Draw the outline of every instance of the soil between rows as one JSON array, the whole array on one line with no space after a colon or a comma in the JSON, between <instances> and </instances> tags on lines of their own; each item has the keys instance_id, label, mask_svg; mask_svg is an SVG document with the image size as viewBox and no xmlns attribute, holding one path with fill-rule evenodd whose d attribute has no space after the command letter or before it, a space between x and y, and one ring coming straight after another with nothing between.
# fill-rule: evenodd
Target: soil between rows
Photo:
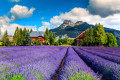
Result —
<instances>
[{"instance_id":1,"label":"soil between rows","mask_svg":"<svg viewBox=\"0 0 120 80\"><path fill-rule=\"evenodd\" d=\"M64 58L63 58L58 70L55 75L52 79L53 80L57 80L57 79L59 76L61 72L62 68L64 65L65 60L67 56L68 51L68 47L65 55Z\"/></svg>"}]
</instances>

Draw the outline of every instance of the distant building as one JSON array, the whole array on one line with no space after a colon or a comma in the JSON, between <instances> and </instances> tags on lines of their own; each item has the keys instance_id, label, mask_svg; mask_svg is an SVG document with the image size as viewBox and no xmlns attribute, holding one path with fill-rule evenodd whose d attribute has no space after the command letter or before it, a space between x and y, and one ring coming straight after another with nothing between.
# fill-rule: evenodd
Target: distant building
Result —
<instances>
[{"instance_id":1,"label":"distant building","mask_svg":"<svg viewBox=\"0 0 120 80\"><path fill-rule=\"evenodd\" d=\"M30 33L30 35L31 41L38 40L41 42L42 45L44 41L45 41L44 38L44 32L40 31L34 31Z\"/></svg>"},{"instance_id":2,"label":"distant building","mask_svg":"<svg viewBox=\"0 0 120 80\"><path fill-rule=\"evenodd\" d=\"M13 42L14 44L13 37L12 35L8 35L9 40L12 44Z\"/></svg>"},{"instance_id":3,"label":"distant building","mask_svg":"<svg viewBox=\"0 0 120 80\"><path fill-rule=\"evenodd\" d=\"M85 35L87 30L83 32L74 39L75 43L75 45L79 45L81 39L84 43L84 41Z\"/></svg>"}]
</instances>

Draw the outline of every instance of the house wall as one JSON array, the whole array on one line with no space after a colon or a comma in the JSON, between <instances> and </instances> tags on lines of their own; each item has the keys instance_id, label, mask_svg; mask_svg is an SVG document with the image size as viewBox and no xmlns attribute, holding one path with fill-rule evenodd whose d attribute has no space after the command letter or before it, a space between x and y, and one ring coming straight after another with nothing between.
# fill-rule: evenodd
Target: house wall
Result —
<instances>
[{"instance_id":1,"label":"house wall","mask_svg":"<svg viewBox=\"0 0 120 80\"><path fill-rule=\"evenodd\" d=\"M44 41L45 41L43 37L41 36L37 37L31 37L31 41L38 40L41 42L42 45Z\"/></svg>"},{"instance_id":2,"label":"house wall","mask_svg":"<svg viewBox=\"0 0 120 80\"><path fill-rule=\"evenodd\" d=\"M9 40L12 44L13 42L13 36L8 35Z\"/></svg>"},{"instance_id":3,"label":"house wall","mask_svg":"<svg viewBox=\"0 0 120 80\"><path fill-rule=\"evenodd\" d=\"M81 39L84 43L84 39L85 37L86 31L85 31L79 35L74 39L75 43L75 45L79 45Z\"/></svg>"}]
</instances>

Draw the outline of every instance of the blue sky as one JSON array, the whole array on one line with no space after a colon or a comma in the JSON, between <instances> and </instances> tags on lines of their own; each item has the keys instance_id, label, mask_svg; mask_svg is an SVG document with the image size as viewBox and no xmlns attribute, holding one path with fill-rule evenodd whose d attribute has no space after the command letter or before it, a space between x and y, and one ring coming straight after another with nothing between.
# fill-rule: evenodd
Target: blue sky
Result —
<instances>
[{"instance_id":1,"label":"blue sky","mask_svg":"<svg viewBox=\"0 0 120 80\"><path fill-rule=\"evenodd\" d=\"M9 13L10 9L16 5L16 4L19 5L28 7L30 9L32 7L34 7L35 8L34 15L28 19L29 18L25 18L12 22L13 23L17 23L23 25L31 25L42 26L42 25L41 21L49 21L50 19L51 18L56 15L59 15L61 11L62 13L67 12L74 8L75 7L81 7L86 8L86 7L88 4L88 0L22 0L16 3L17 2L12 2L9 0L0 0L1 9L0 14L0 16L2 16ZM40 18L43 18L44 16L44 19L43 20ZM1 7L5 5L6 5L5 7Z\"/></svg>"},{"instance_id":2,"label":"blue sky","mask_svg":"<svg viewBox=\"0 0 120 80\"><path fill-rule=\"evenodd\" d=\"M3 32L7 29L9 33L9 34L13 34L14 30L16 27L17 26L21 28L25 27L29 29L32 28L35 30L37 30L44 31L46 28L47 27L50 29L58 27L65 19L73 21L73 22L80 21L88 22L89 24L102 23L106 27L115 29L120 30L120 11L120 7L119 5L120 1L118 0L116 0L116 4L114 0L104 1L106 0L0 0L0 26ZM108 6L110 7L107 7Z\"/></svg>"}]
</instances>

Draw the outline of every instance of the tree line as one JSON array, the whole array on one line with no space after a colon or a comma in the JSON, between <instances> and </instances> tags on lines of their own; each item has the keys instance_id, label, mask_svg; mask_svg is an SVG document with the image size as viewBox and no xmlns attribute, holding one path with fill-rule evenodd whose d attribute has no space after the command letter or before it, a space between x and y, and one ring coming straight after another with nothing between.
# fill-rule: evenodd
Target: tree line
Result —
<instances>
[{"instance_id":1,"label":"tree line","mask_svg":"<svg viewBox=\"0 0 120 80\"><path fill-rule=\"evenodd\" d=\"M4 46L11 46L12 45L17 46L21 46L30 45L31 43L30 35L29 34L34 30L30 29L30 30L25 28L23 29L20 28L20 29L17 27L14 33L13 38L13 43L11 43L8 37L8 34L7 30L5 31L3 37L2 36L2 41Z\"/></svg>"},{"instance_id":2,"label":"tree line","mask_svg":"<svg viewBox=\"0 0 120 80\"><path fill-rule=\"evenodd\" d=\"M92 26L90 29L88 28L85 35L84 42L84 44L81 40L79 45L93 46L104 46L113 47L117 47L118 45L117 46L117 41L116 36L115 36L111 33L106 33L104 29L103 24L102 26L99 22L99 24L96 24L93 30Z\"/></svg>"}]
</instances>

